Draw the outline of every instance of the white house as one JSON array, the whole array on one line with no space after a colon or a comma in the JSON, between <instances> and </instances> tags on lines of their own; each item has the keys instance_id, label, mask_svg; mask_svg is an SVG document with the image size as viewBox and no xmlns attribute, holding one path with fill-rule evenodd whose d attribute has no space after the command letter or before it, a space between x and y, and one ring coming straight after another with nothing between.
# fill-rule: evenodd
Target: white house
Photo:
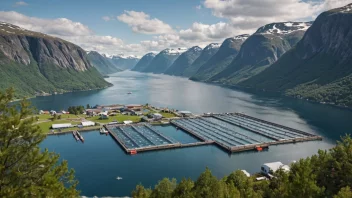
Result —
<instances>
[{"instance_id":1,"label":"white house","mask_svg":"<svg viewBox=\"0 0 352 198\"><path fill-rule=\"evenodd\" d=\"M64 123L60 124L52 124L52 129L55 129L68 128L72 127L72 124L70 123Z\"/></svg>"},{"instance_id":2,"label":"white house","mask_svg":"<svg viewBox=\"0 0 352 198\"><path fill-rule=\"evenodd\" d=\"M125 124L132 124L134 122L130 120L127 120L122 122Z\"/></svg>"},{"instance_id":3,"label":"white house","mask_svg":"<svg viewBox=\"0 0 352 198\"><path fill-rule=\"evenodd\" d=\"M280 162L272 162L270 163L266 163L261 166L261 172L266 175L268 175L274 172L275 172L281 168L282 169L285 171L289 171L290 169L290 167Z\"/></svg>"},{"instance_id":4,"label":"white house","mask_svg":"<svg viewBox=\"0 0 352 198\"><path fill-rule=\"evenodd\" d=\"M163 116L161 114L157 113L153 113L153 115L152 115L154 120L157 120L162 119Z\"/></svg>"},{"instance_id":5,"label":"white house","mask_svg":"<svg viewBox=\"0 0 352 198\"><path fill-rule=\"evenodd\" d=\"M178 113L183 117L188 117L192 116L192 113L189 111L179 111Z\"/></svg>"},{"instance_id":6,"label":"white house","mask_svg":"<svg viewBox=\"0 0 352 198\"><path fill-rule=\"evenodd\" d=\"M81 122L81 124L83 127L94 126L95 126L95 122L89 121L85 121Z\"/></svg>"}]
</instances>

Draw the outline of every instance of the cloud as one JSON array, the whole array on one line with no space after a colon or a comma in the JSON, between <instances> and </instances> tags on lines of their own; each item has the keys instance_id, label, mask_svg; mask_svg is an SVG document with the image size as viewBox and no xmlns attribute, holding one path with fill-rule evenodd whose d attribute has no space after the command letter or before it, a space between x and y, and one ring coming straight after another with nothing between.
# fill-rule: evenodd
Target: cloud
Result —
<instances>
[{"instance_id":1,"label":"cloud","mask_svg":"<svg viewBox=\"0 0 352 198\"><path fill-rule=\"evenodd\" d=\"M101 18L105 21L110 21L112 19L108 16L104 16Z\"/></svg>"},{"instance_id":2,"label":"cloud","mask_svg":"<svg viewBox=\"0 0 352 198\"><path fill-rule=\"evenodd\" d=\"M31 17L12 11L7 12L3 11L0 11L0 21L4 21L21 27L27 29L40 32L54 35L59 36L78 36L91 35L92 31L86 26L78 22L74 22L70 20L65 18L49 19L43 19L35 17Z\"/></svg>"},{"instance_id":3,"label":"cloud","mask_svg":"<svg viewBox=\"0 0 352 198\"><path fill-rule=\"evenodd\" d=\"M20 2L16 2L15 5L16 6L26 6L29 4L23 1L18 1Z\"/></svg>"},{"instance_id":4,"label":"cloud","mask_svg":"<svg viewBox=\"0 0 352 198\"><path fill-rule=\"evenodd\" d=\"M293 21L312 20L320 13L326 10L342 6L352 2L352 0L329 0L313 1L291 0L264 0L260 1L254 0L205 0L203 3L204 7L211 9L214 16L228 19L230 24L241 29L253 29L269 23L283 21Z\"/></svg>"},{"instance_id":5,"label":"cloud","mask_svg":"<svg viewBox=\"0 0 352 198\"><path fill-rule=\"evenodd\" d=\"M117 16L117 19L122 22L125 23L132 28L133 31L137 33L148 34L162 34L171 33L174 31L171 26L156 18L152 19L151 19L149 15L143 12L129 11L125 11L123 15Z\"/></svg>"},{"instance_id":6,"label":"cloud","mask_svg":"<svg viewBox=\"0 0 352 198\"><path fill-rule=\"evenodd\" d=\"M202 9L202 5L198 5L195 7L197 10L201 10Z\"/></svg>"}]
</instances>

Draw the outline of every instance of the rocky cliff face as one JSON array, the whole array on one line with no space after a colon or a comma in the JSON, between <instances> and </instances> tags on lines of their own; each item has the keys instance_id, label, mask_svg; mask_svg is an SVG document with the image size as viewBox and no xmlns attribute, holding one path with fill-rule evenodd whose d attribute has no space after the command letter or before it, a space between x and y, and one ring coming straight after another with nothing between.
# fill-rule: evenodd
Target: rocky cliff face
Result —
<instances>
[{"instance_id":1,"label":"rocky cliff face","mask_svg":"<svg viewBox=\"0 0 352 198\"><path fill-rule=\"evenodd\" d=\"M149 53L145 55L144 55L132 69L132 71L144 71L154 58L157 55L153 53Z\"/></svg>"},{"instance_id":2,"label":"rocky cliff face","mask_svg":"<svg viewBox=\"0 0 352 198\"><path fill-rule=\"evenodd\" d=\"M351 82L352 68L352 4L325 12L319 15L311 27L307 31L302 39L297 46L285 54L275 63L270 67L261 73L240 84L243 86L276 91L285 91L291 95L320 101L351 106L352 97L351 92L352 86ZM335 90L340 90L338 94Z\"/></svg>"},{"instance_id":3,"label":"rocky cliff face","mask_svg":"<svg viewBox=\"0 0 352 198\"><path fill-rule=\"evenodd\" d=\"M219 49L216 54L215 54L205 63L201 66L195 75L190 78L190 79L200 81L205 81L211 78L220 72L230 64L232 60L236 57L243 43L249 36L249 35L245 34L247 35L241 35L231 38L226 39L221 45Z\"/></svg>"},{"instance_id":4,"label":"rocky cliff face","mask_svg":"<svg viewBox=\"0 0 352 198\"><path fill-rule=\"evenodd\" d=\"M105 87L109 85L95 69L88 60L85 51L79 47L69 42L40 33L26 30L8 23L0 23L0 66L2 70L1 76L7 75L9 80L5 82L1 77L0 80L1 88L5 88L12 83L19 91L25 95L31 95L43 92L57 92L93 89ZM38 85L28 89L22 89L23 87L35 82L36 77L39 82L47 83L41 89ZM88 76L91 78L80 81L84 76ZM22 72L29 69L26 74L22 74Z\"/></svg>"},{"instance_id":5,"label":"rocky cliff face","mask_svg":"<svg viewBox=\"0 0 352 198\"><path fill-rule=\"evenodd\" d=\"M231 64L228 65L226 69L213 77L208 81L220 81L229 84L235 84L259 73L278 60L281 56L295 45L303 36L305 31L310 27L311 23L297 22L286 22L284 23L274 23L266 25L260 28L244 42L238 54Z\"/></svg>"},{"instance_id":6,"label":"rocky cliff face","mask_svg":"<svg viewBox=\"0 0 352 198\"><path fill-rule=\"evenodd\" d=\"M123 70L119 68L112 64L109 58L105 57L97 52L96 51L92 51L88 53L88 58L89 60L92 64L100 73L104 75L114 73L121 71Z\"/></svg>"},{"instance_id":7,"label":"rocky cliff face","mask_svg":"<svg viewBox=\"0 0 352 198\"><path fill-rule=\"evenodd\" d=\"M200 47L196 46L194 47L193 47L188 50L180 55L168 69L166 70L165 74L179 76L183 76L185 70L198 58L202 51L202 50Z\"/></svg>"},{"instance_id":8,"label":"rocky cliff face","mask_svg":"<svg viewBox=\"0 0 352 198\"><path fill-rule=\"evenodd\" d=\"M221 45L222 44L216 43L211 43L204 48L198 58L183 72L183 76L188 77L190 77L196 74L196 73L202 65L206 63L219 49Z\"/></svg>"}]
</instances>

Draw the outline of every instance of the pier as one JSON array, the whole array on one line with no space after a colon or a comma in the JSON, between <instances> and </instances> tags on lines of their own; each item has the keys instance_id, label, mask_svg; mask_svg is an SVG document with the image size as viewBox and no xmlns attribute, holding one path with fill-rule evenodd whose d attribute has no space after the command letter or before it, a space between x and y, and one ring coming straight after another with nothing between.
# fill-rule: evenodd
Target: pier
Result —
<instances>
[{"instance_id":1,"label":"pier","mask_svg":"<svg viewBox=\"0 0 352 198\"><path fill-rule=\"evenodd\" d=\"M240 113L228 113L224 114L215 114L185 118L177 118L169 120L171 124L196 138L199 142L183 144L161 133L148 123L128 124L127 125L121 124L103 125L111 136L128 154L136 154L141 152L177 148L183 148L213 144L231 153L252 150L256 150L260 151L272 145L284 144L318 140L322 140L322 137L278 124L256 118Z\"/></svg>"},{"instance_id":2,"label":"pier","mask_svg":"<svg viewBox=\"0 0 352 198\"><path fill-rule=\"evenodd\" d=\"M274 123L259 119L239 113L230 113L228 114L218 114L208 115L191 118L173 119L170 123L184 130L203 141L214 141L214 144L230 152L237 152L267 148L272 145L284 144L318 140L322 140L322 137Z\"/></svg>"}]
</instances>

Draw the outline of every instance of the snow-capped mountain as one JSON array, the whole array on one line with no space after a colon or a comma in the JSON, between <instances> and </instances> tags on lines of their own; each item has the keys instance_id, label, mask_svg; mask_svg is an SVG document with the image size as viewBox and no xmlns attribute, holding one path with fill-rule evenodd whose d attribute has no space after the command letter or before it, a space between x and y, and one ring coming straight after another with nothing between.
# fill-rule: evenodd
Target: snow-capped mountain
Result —
<instances>
[{"instance_id":1,"label":"snow-capped mountain","mask_svg":"<svg viewBox=\"0 0 352 198\"><path fill-rule=\"evenodd\" d=\"M144 55L138 62L132 70L133 71L144 71L146 68L154 58L157 55L154 53L149 53L145 55Z\"/></svg>"},{"instance_id":2,"label":"snow-capped mountain","mask_svg":"<svg viewBox=\"0 0 352 198\"><path fill-rule=\"evenodd\" d=\"M280 23L273 23L265 25L260 28L255 32L258 34L289 34L293 32L301 30L302 31L306 31L312 24L312 22L282 22Z\"/></svg>"},{"instance_id":3,"label":"snow-capped mountain","mask_svg":"<svg viewBox=\"0 0 352 198\"><path fill-rule=\"evenodd\" d=\"M182 53L174 62L164 73L170 75L183 76L185 70L198 58L202 51L202 48L198 47L199 46L195 46Z\"/></svg>"},{"instance_id":4,"label":"snow-capped mountain","mask_svg":"<svg viewBox=\"0 0 352 198\"><path fill-rule=\"evenodd\" d=\"M156 55L149 65L147 66L143 72L162 73L164 73L171 65L183 52L187 51L187 48L181 48L173 49L167 48Z\"/></svg>"}]
</instances>

